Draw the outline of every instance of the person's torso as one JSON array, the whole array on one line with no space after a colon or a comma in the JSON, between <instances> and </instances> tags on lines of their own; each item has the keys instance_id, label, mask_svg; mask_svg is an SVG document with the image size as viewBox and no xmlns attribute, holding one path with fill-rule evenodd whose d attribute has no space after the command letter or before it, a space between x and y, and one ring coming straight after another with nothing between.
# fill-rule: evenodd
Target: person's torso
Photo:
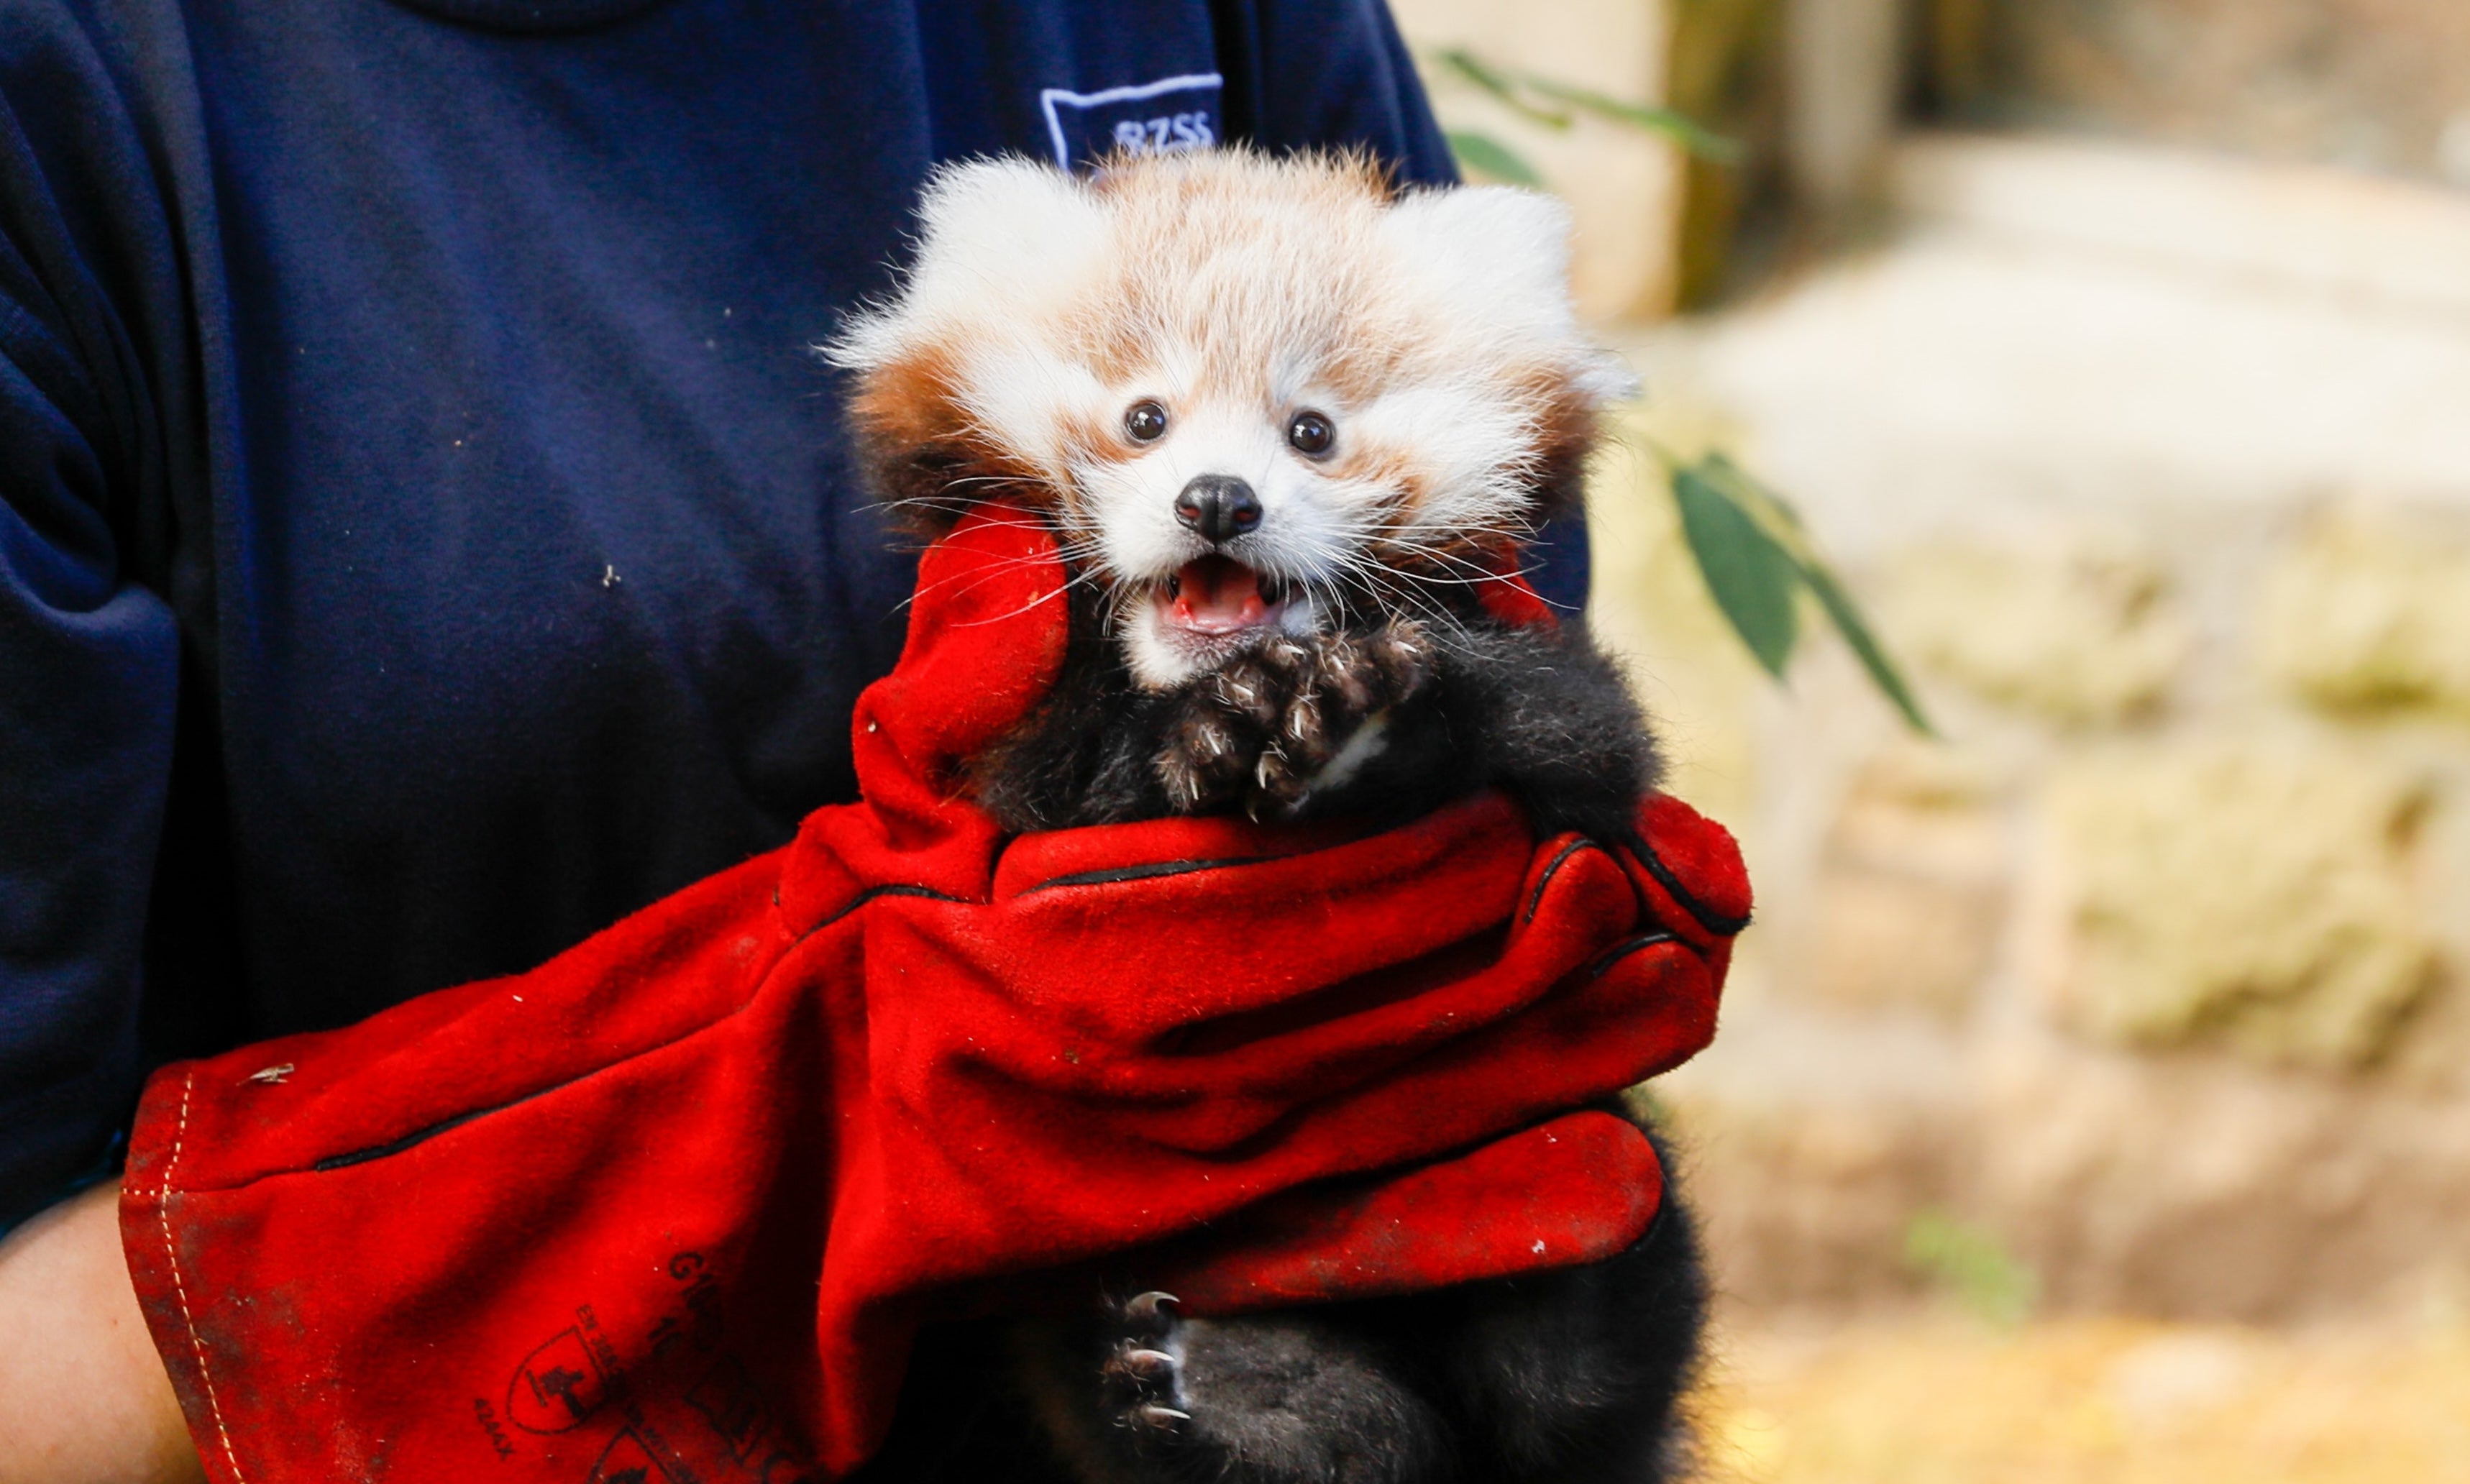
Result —
<instances>
[{"instance_id":1,"label":"person's torso","mask_svg":"<svg viewBox=\"0 0 2470 1484\"><path fill-rule=\"evenodd\" d=\"M214 495L214 611L205 623L228 827L175 830L157 906L182 922L181 892L231 890L249 1034L343 1023L427 988L527 966L633 909L786 838L804 812L851 793L847 719L856 692L896 657L913 560L891 542L849 476L833 382L813 352L852 299L886 286L918 185L934 161L999 151L1081 154L1131 129L1184 145L1223 129L1205 7L823 4L786 0L548 3L232 0L189 14L227 285L234 447L221 451ZM437 11L552 22L534 34L462 23ZM196 880L228 850L229 882Z\"/></svg>"}]
</instances>

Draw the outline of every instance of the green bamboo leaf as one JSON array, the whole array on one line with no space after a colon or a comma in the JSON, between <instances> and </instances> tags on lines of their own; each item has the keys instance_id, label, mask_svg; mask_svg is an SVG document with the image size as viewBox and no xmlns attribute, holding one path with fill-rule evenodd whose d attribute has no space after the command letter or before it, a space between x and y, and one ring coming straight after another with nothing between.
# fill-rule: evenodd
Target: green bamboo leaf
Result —
<instances>
[{"instance_id":1,"label":"green bamboo leaf","mask_svg":"<svg viewBox=\"0 0 2470 1484\"><path fill-rule=\"evenodd\" d=\"M1707 476L1741 506L1781 525L1799 546L1806 549L1809 536L1796 509L1783 496L1756 479L1722 452L1708 452L1699 465Z\"/></svg>"},{"instance_id":2,"label":"green bamboo leaf","mask_svg":"<svg viewBox=\"0 0 2470 1484\"><path fill-rule=\"evenodd\" d=\"M1667 108L1620 101L1599 92L1539 76L1524 75L1515 80L1532 92L1622 125L1667 136L1690 152L1719 164L1738 163L1745 150L1739 142L1713 132L1682 114Z\"/></svg>"},{"instance_id":3,"label":"green bamboo leaf","mask_svg":"<svg viewBox=\"0 0 2470 1484\"><path fill-rule=\"evenodd\" d=\"M1461 48L1449 48L1434 54L1437 60L1446 68L1515 112L1539 125L1558 130L1568 130L1575 121L1566 112L1540 107L1521 95L1519 80Z\"/></svg>"},{"instance_id":4,"label":"green bamboo leaf","mask_svg":"<svg viewBox=\"0 0 2470 1484\"><path fill-rule=\"evenodd\" d=\"M1540 188L1544 182L1539 173L1521 156L1492 137L1479 132L1453 130L1444 134L1447 142L1461 168L1518 185Z\"/></svg>"},{"instance_id":5,"label":"green bamboo leaf","mask_svg":"<svg viewBox=\"0 0 2470 1484\"><path fill-rule=\"evenodd\" d=\"M1802 577L1879 689L1894 704L1913 731L1935 738L1940 735L1927 718L1902 674L1876 638L1867 622L1832 572L1814 557L1804 557L1798 564Z\"/></svg>"},{"instance_id":6,"label":"green bamboo leaf","mask_svg":"<svg viewBox=\"0 0 2470 1484\"><path fill-rule=\"evenodd\" d=\"M1702 464L1675 469L1671 481L1686 539L1715 603L1759 662L1773 676L1782 680L1798 635L1797 592L1803 581L1803 568L1736 499L1709 475Z\"/></svg>"},{"instance_id":7,"label":"green bamboo leaf","mask_svg":"<svg viewBox=\"0 0 2470 1484\"><path fill-rule=\"evenodd\" d=\"M1872 680L1918 734L1934 737L1940 735L1922 709L1916 695L1838 577L1819 554L1796 509L1781 495L1757 480L1720 452L1709 455L1698 467L1739 506L1771 515L1789 535L1788 551L1802 577Z\"/></svg>"}]
</instances>

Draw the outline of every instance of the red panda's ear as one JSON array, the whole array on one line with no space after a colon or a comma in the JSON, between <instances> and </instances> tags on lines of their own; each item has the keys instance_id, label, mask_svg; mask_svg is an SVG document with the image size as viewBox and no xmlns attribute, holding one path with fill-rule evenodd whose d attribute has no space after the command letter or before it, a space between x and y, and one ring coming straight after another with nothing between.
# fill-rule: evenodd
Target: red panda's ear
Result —
<instances>
[{"instance_id":1,"label":"red panda's ear","mask_svg":"<svg viewBox=\"0 0 2470 1484\"><path fill-rule=\"evenodd\" d=\"M1044 293L1057 282L1082 278L1104 253L1107 211L1090 183L1045 164L1019 157L973 160L939 169L929 179L920 201L920 251L912 291L947 292L955 286L941 280L959 280L964 291Z\"/></svg>"},{"instance_id":2,"label":"red panda's ear","mask_svg":"<svg viewBox=\"0 0 2470 1484\"><path fill-rule=\"evenodd\" d=\"M938 342L957 343L990 329L1003 330L1037 318L1075 297L1106 265L1108 216L1088 186L1056 169L1021 158L978 160L943 168L929 178L921 197L916 256L896 297L852 315L827 352L835 364L861 372L872 371Z\"/></svg>"},{"instance_id":3,"label":"red panda's ear","mask_svg":"<svg viewBox=\"0 0 2470 1484\"><path fill-rule=\"evenodd\" d=\"M1516 320L1530 331L1553 332L1573 322L1568 289L1570 215L1560 200L1540 193L1503 186L1478 186L1410 192L1398 198L1386 214L1382 232L1392 247L1432 285L1492 314Z\"/></svg>"},{"instance_id":4,"label":"red panda's ear","mask_svg":"<svg viewBox=\"0 0 2470 1484\"><path fill-rule=\"evenodd\" d=\"M1410 191L1385 211L1381 235L1405 271L1446 304L1453 319L1476 327L1497 343L1536 351L1565 366L1576 391L1596 405L1636 396L1637 383L1619 359L1595 349L1577 324L1569 288L1571 219L1566 205L1550 196L1503 185Z\"/></svg>"},{"instance_id":5,"label":"red panda's ear","mask_svg":"<svg viewBox=\"0 0 2470 1484\"><path fill-rule=\"evenodd\" d=\"M1051 167L1019 158L979 160L944 167L931 176L921 197L916 258L895 297L852 314L825 354L855 377L849 406L862 464L873 489L914 529L940 534L971 502L1035 485L1035 475L994 439L973 409L988 389L971 383L989 346L1018 336L1083 291L1090 276L1104 270L1107 254L1107 213L1087 185Z\"/></svg>"},{"instance_id":6,"label":"red panda's ear","mask_svg":"<svg viewBox=\"0 0 2470 1484\"><path fill-rule=\"evenodd\" d=\"M1552 519L1580 509L1585 472L1606 405L1637 396L1638 380L1620 358L1594 344L1577 320L1568 286L1570 218L1566 206L1549 196L1504 186L1410 191L1386 211L1380 232L1409 290L1492 359L1499 385L1530 418L1523 481L1535 516Z\"/></svg>"}]
</instances>

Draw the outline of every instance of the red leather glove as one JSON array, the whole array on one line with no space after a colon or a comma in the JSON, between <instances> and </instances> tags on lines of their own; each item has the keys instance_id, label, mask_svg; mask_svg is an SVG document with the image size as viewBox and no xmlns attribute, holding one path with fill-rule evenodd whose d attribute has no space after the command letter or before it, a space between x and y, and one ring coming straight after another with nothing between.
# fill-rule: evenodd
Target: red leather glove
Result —
<instances>
[{"instance_id":1,"label":"red leather glove","mask_svg":"<svg viewBox=\"0 0 2470 1484\"><path fill-rule=\"evenodd\" d=\"M783 1480L850 1471L881 1440L917 1323L1038 1273L1134 1250L1198 1311L1402 1290L1606 1256L1637 1239L1655 1213L1661 1177L1643 1135L1608 1114L1566 1111L1669 1067L1704 1045L1747 891L1729 836L1669 799L1645 802L1639 844L1614 852L1570 836L1536 844L1513 804L1483 796L1379 836L1181 819L1008 840L954 788L955 764L1027 713L1061 662L1061 573L1044 530L1019 511L990 507L927 552L902 662L860 701L855 731L866 803L818 811L793 844L658 903L528 974L434 993L355 1026L164 1068L144 1094L124 1189L122 1231L141 1300L215 1480Z\"/></svg>"}]
</instances>

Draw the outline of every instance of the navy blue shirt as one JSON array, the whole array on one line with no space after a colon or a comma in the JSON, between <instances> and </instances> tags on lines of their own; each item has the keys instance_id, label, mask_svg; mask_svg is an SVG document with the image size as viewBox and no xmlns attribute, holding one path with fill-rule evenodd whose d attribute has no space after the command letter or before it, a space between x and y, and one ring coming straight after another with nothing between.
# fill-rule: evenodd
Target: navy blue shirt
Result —
<instances>
[{"instance_id":1,"label":"navy blue shirt","mask_svg":"<svg viewBox=\"0 0 2470 1484\"><path fill-rule=\"evenodd\" d=\"M1448 178L1449 159L1380 0L0 0L0 1225L54 1195L107 1148L150 1063L266 1035L338 1025L439 985L528 967L638 907L787 839L804 812L852 794L846 725L855 693L895 659L914 560L890 543L851 479L832 382L811 351L853 299L887 287L918 185L933 162L1008 150L1076 161L1118 144L1368 145L1415 181ZM1583 572L1571 543L1552 564L1565 591Z\"/></svg>"}]
</instances>

